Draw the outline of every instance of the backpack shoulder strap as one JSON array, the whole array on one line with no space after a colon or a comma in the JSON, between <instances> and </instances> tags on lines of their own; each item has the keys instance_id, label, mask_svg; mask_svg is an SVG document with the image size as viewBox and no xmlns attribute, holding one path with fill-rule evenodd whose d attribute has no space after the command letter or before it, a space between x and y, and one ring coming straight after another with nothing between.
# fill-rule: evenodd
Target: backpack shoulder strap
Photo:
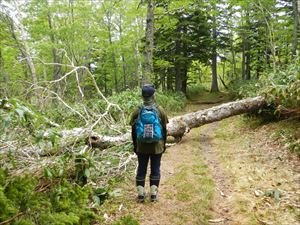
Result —
<instances>
[{"instance_id":1,"label":"backpack shoulder strap","mask_svg":"<svg viewBox=\"0 0 300 225\"><path fill-rule=\"evenodd\" d=\"M139 120L141 117L141 113L143 109L145 106L142 104L138 106L138 111L139 109L138 114L137 120Z\"/></svg>"},{"instance_id":2,"label":"backpack shoulder strap","mask_svg":"<svg viewBox=\"0 0 300 225\"><path fill-rule=\"evenodd\" d=\"M144 105L142 104L138 106L140 112L144 107Z\"/></svg>"},{"instance_id":3,"label":"backpack shoulder strap","mask_svg":"<svg viewBox=\"0 0 300 225\"><path fill-rule=\"evenodd\" d=\"M154 111L159 118L160 118L160 112L157 105L155 104L153 104L149 106L145 106L148 108Z\"/></svg>"},{"instance_id":4,"label":"backpack shoulder strap","mask_svg":"<svg viewBox=\"0 0 300 225\"><path fill-rule=\"evenodd\" d=\"M159 118L161 119L161 110L159 105L154 104L154 106Z\"/></svg>"},{"instance_id":5,"label":"backpack shoulder strap","mask_svg":"<svg viewBox=\"0 0 300 225\"><path fill-rule=\"evenodd\" d=\"M158 105L154 104L150 107L153 109L154 109L156 115L161 125L161 113Z\"/></svg>"}]
</instances>

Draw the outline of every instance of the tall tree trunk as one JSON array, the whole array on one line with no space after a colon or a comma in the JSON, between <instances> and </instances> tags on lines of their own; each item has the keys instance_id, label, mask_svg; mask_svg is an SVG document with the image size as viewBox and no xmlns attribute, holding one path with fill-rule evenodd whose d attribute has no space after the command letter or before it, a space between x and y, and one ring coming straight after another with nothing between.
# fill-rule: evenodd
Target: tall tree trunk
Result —
<instances>
[{"instance_id":1,"label":"tall tree trunk","mask_svg":"<svg viewBox=\"0 0 300 225\"><path fill-rule=\"evenodd\" d=\"M259 79L261 71L262 66L261 63L262 63L261 60L261 51L259 51L257 55L257 61L259 62L256 68L256 79Z\"/></svg>"},{"instance_id":2,"label":"tall tree trunk","mask_svg":"<svg viewBox=\"0 0 300 225\"><path fill-rule=\"evenodd\" d=\"M299 0L292 0L293 10L294 25L293 30L293 34L292 51L292 55L295 56L297 55L298 40L299 26L299 10L300 6L298 5L299 3L300 5Z\"/></svg>"},{"instance_id":3,"label":"tall tree trunk","mask_svg":"<svg viewBox=\"0 0 300 225\"><path fill-rule=\"evenodd\" d=\"M25 59L27 66L28 69L24 70L25 73L29 72L30 74L32 83L31 88L33 88L33 94L35 97L35 99L33 99L34 103L39 104L40 102L40 92L38 88L37 87L38 80L34 63L32 58L30 54L30 49L26 40L22 40L22 36L23 37L27 36L27 33L24 28L18 17L21 13L19 6L17 1L13 1L14 12L12 13L4 14L2 18L7 22L10 32L11 35L16 44L16 45L24 59ZM28 100L32 100L31 97L33 95L27 96ZM21 38L18 38L18 34L19 33Z\"/></svg>"},{"instance_id":4,"label":"tall tree trunk","mask_svg":"<svg viewBox=\"0 0 300 225\"><path fill-rule=\"evenodd\" d=\"M175 91L181 91L182 80L180 79L182 78L181 75L182 77L181 71L181 67L180 62L176 62L175 67Z\"/></svg>"},{"instance_id":5,"label":"tall tree trunk","mask_svg":"<svg viewBox=\"0 0 300 225\"><path fill-rule=\"evenodd\" d=\"M251 78L251 70L250 65L251 61L250 49L251 45L250 41L249 34L247 34L244 40L245 47L244 51L245 57L245 78L246 80L250 80ZM246 25L247 29L249 29L251 28L249 12L246 12Z\"/></svg>"},{"instance_id":6,"label":"tall tree trunk","mask_svg":"<svg viewBox=\"0 0 300 225\"><path fill-rule=\"evenodd\" d=\"M236 62L235 51L233 43L234 45L233 35L231 31L231 37L230 44L232 59L233 69L232 80L233 78L237 79L238 77L236 70Z\"/></svg>"},{"instance_id":7,"label":"tall tree trunk","mask_svg":"<svg viewBox=\"0 0 300 225\"><path fill-rule=\"evenodd\" d=\"M0 47L0 77L4 78L3 79L4 85L3 92L0 92L1 95L3 96L7 96L9 92L8 88L9 86L8 81L9 83L9 78L7 73L6 72L4 68L4 60L2 55L2 51Z\"/></svg>"},{"instance_id":8,"label":"tall tree trunk","mask_svg":"<svg viewBox=\"0 0 300 225\"><path fill-rule=\"evenodd\" d=\"M114 80L115 92L117 93L119 92L118 85L118 78L117 65L115 53L113 46L111 30L112 25L111 22L111 16L108 12L106 15L106 17L108 21L107 27L108 31L108 40L112 51L111 55L113 70L114 76Z\"/></svg>"},{"instance_id":9,"label":"tall tree trunk","mask_svg":"<svg viewBox=\"0 0 300 225\"><path fill-rule=\"evenodd\" d=\"M154 11L155 5L154 0L148 0L147 3L147 10L146 29L145 40L146 40L145 44L144 57L144 66L143 83L149 83L151 80L151 76L153 73L153 59L154 39Z\"/></svg>"},{"instance_id":10,"label":"tall tree trunk","mask_svg":"<svg viewBox=\"0 0 300 225\"><path fill-rule=\"evenodd\" d=\"M164 67L160 73L160 79L162 90L165 91L166 89L166 84L165 80L166 76L166 72L167 72L165 68Z\"/></svg>"},{"instance_id":11,"label":"tall tree trunk","mask_svg":"<svg viewBox=\"0 0 300 225\"><path fill-rule=\"evenodd\" d=\"M167 73L167 90L173 90L173 80L174 68L168 68Z\"/></svg>"},{"instance_id":12,"label":"tall tree trunk","mask_svg":"<svg viewBox=\"0 0 300 225\"><path fill-rule=\"evenodd\" d=\"M224 60L222 71L222 77L224 81L225 79L225 71L226 65L226 61Z\"/></svg>"},{"instance_id":13,"label":"tall tree trunk","mask_svg":"<svg viewBox=\"0 0 300 225\"><path fill-rule=\"evenodd\" d=\"M10 29L12 36L12 37L15 41L22 55L25 59L30 73L33 84L33 88L34 86L35 88L38 81L35 66L33 62L32 58L30 54L29 47L28 47L26 42L24 40L24 42L18 39L13 22L12 20L10 24ZM22 31L20 32L24 34Z\"/></svg>"},{"instance_id":14,"label":"tall tree trunk","mask_svg":"<svg viewBox=\"0 0 300 225\"><path fill-rule=\"evenodd\" d=\"M217 73L217 39L216 21L215 16L213 19L214 28L213 26L213 36L212 34L213 41L212 58L212 65L211 63L212 71L212 77L211 88L211 92L218 92L219 90L218 86Z\"/></svg>"},{"instance_id":15,"label":"tall tree trunk","mask_svg":"<svg viewBox=\"0 0 300 225\"><path fill-rule=\"evenodd\" d=\"M266 66L269 68L271 67L270 57L271 51L270 49L266 44L265 55Z\"/></svg>"},{"instance_id":16,"label":"tall tree trunk","mask_svg":"<svg viewBox=\"0 0 300 225\"><path fill-rule=\"evenodd\" d=\"M188 78L187 73L187 66L188 65L184 64L181 73L182 71L182 78L181 91L185 94L186 94L187 88L187 82Z\"/></svg>"},{"instance_id":17,"label":"tall tree trunk","mask_svg":"<svg viewBox=\"0 0 300 225\"><path fill-rule=\"evenodd\" d=\"M270 23L270 15L268 14L266 14L265 19L266 33L268 34L267 37L268 37L267 48L268 60L270 67L270 55L272 55L272 65L274 72L276 68L277 59L276 56L276 50L274 36L274 31L272 23ZM262 10L261 8L262 12L264 12L263 8Z\"/></svg>"},{"instance_id":18,"label":"tall tree trunk","mask_svg":"<svg viewBox=\"0 0 300 225\"><path fill-rule=\"evenodd\" d=\"M53 69L53 80L59 79L61 76L61 72L62 66L57 64L61 63L60 62L59 57L57 54L57 49L53 46L55 46L55 39L54 32L52 24L52 20L48 4L48 0L46 0L48 9L47 17L49 29L50 29L50 34L49 34L51 42L52 42L53 48L52 46L52 50L53 64L54 62ZM58 83L56 87L57 90L60 90L60 83Z\"/></svg>"},{"instance_id":19,"label":"tall tree trunk","mask_svg":"<svg viewBox=\"0 0 300 225\"><path fill-rule=\"evenodd\" d=\"M6 85L7 86L8 86L7 82L9 81L8 75L6 73L4 67L4 60L2 55L2 51L0 47L0 74L3 79L3 81Z\"/></svg>"},{"instance_id":20,"label":"tall tree trunk","mask_svg":"<svg viewBox=\"0 0 300 225\"><path fill-rule=\"evenodd\" d=\"M245 41L245 37L243 35L242 44L242 66L241 64L242 68L242 80L245 80L245 61L246 63L245 57L246 59L245 54L246 45Z\"/></svg>"},{"instance_id":21,"label":"tall tree trunk","mask_svg":"<svg viewBox=\"0 0 300 225\"><path fill-rule=\"evenodd\" d=\"M122 51L121 55L122 65L122 69L123 75L122 73L123 79L123 89L125 92L126 88L126 66L125 57L123 49L120 51ZM121 42L123 45L123 38L122 21L122 14L119 14L119 33Z\"/></svg>"},{"instance_id":22,"label":"tall tree trunk","mask_svg":"<svg viewBox=\"0 0 300 225\"><path fill-rule=\"evenodd\" d=\"M289 62L289 54L290 50L289 46L288 37L286 37L285 42L285 49L284 54L285 58L284 62L286 66Z\"/></svg>"},{"instance_id":23,"label":"tall tree trunk","mask_svg":"<svg viewBox=\"0 0 300 225\"><path fill-rule=\"evenodd\" d=\"M17 46L20 52L25 59L30 73L33 85L35 88L38 81L35 66L33 62L33 60L30 54L30 49L25 40L22 40L18 38L17 33L19 33L21 38L22 37L27 35L27 33L24 29L24 28L17 18L13 17L19 14L21 14L20 11L19 6L17 2L13 2L13 8L14 6L17 13L18 14L4 16L5 20L6 20L9 27L10 32L12 36L13 40L15 40ZM37 97L39 97L38 94Z\"/></svg>"},{"instance_id":24,"label":"tall tree trunk","mask_svg":"<svg viewBox=\"0 0 300 225\"><path fill-rule=\"evenodd\" d=\"M251 60L250 56L251 58L250 51L250 44L248 40L246 42L245 58L246 56L246 71L245 69L246 74L244 75L246 75L245 79L248 80L252 79L251 78L251 68L250 66Z\"/></svg>"},{"instance_id":25,"label":"tall tree trunk","mask_svg":"<svg viewBox=\"0 0 300 225\"><path fill-rule=\"evenodd\" d=\"M123 78L123 89L125 92L127 84L126 79L126 65L124 53L121 54L122 64Z\"/></svg>"},{"instance_id":26,"label":"tall tree trunk","mask_svg":"<svg viewBox=\"0 0 300 225\"><path fill-rule=\"evenodd\" d=\"M174 68L175 76L175 91L181 91L182 83L181 65L182 64L181 60L175 60L174 64L175 64ZM181 44L179 39L175 40L175 55L181 55ZM179 34L182 31L178 31Z\"/></svg>"},{"instance_id":27,"label":"tall tree trunk","mask_svg":"<svg viewBox=\"0 0 300 225\"><path fill-rule=\"evenodd\" d=\"M142 64L141 66L139 51L138 40L135 41L134 50L134 55L135 71L135 77L132 79L135 81L135 85L138 85L136 86L141 87L140 80L141 82L142 72Z\"/></svg>"}]
</instances>

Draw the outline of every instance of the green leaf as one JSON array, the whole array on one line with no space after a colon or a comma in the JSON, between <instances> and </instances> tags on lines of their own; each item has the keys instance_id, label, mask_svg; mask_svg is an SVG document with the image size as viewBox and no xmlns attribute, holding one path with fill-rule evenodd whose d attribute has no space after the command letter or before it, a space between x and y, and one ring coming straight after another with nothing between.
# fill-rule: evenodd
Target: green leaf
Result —
<instances>
[{"instance_id":1,"label":"green leaf","mask_svg":"<svg viewBox=\"0 0 300 225\"><path fill-rule=\"evenodd\" d=\"M11 121L11 120L10 116L6 117L4 120L3 127L4 129L8 127Z\"/></svg>"},{"instance_id":2,"label":"green leaf","mask_svg":"<svg viewBox=\"0 0 300 225\"><path fill-rule=\"evenodd\" d=\"M98 205L102 204L101 203L101 201L99 197L95 195L92 197L92 198L95 204L96 203Z\"/></svg>"},{"instance_id":3,"label":"green leaf","mask_svg":"<svg viewBox=\"0 0 300 225\"><path fill-rule=\"evenodd\" d=\"M24 111L20 109L16 109L15 111L16 111L20 118L23 118L24 116Z\"/></svg>"},{"instance_id":4,"label":"green leaf","mask_svg":"<svg viewBox=\"0 0 300 225\"><path fill-rule=\"evenodd\" d=\"M62 167L59 171L59 177L62 177L64 173L64 169Z\"/></svg>"},{"instance_id":5,"label":"green leaf","mask_svg":"<svg viewBox=\"0 0 300 225\"><path fill-rule=\"evenodd\" d=\"M90 171L87 167L84 172L84 174L86 177L90 177Z\"/></svg>"},{"instance_id":6,"label":"green leaf","mask_svg":"<svg viewBox=\"0 0 300 225\"><path fill-rule=\"evenodd\" d=\"M49 168L45 168L44 170L44 174L46 178L50 178L50 180L53 176L53 175L50 169Z\"/></svg>"}]
</instances>

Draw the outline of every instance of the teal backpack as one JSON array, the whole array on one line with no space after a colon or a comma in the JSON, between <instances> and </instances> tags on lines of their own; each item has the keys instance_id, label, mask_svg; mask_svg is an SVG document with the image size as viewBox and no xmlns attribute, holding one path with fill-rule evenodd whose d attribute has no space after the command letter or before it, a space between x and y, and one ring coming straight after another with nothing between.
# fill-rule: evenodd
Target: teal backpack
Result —
<instances>
[{"instance_id":1,"label":"teal backpack","mask_svg":"<svg viewBox=\"0 0 300 225\"><path fill-rule=\"evenodd\" d=\"M155 105L149 106L145 106L143 105L140 110L138 117L135 124L136 134L137 140L143 143L155 143L163 139L163 131L160 119L158 113L158 111Z\"/></svg>"}]
</instances>

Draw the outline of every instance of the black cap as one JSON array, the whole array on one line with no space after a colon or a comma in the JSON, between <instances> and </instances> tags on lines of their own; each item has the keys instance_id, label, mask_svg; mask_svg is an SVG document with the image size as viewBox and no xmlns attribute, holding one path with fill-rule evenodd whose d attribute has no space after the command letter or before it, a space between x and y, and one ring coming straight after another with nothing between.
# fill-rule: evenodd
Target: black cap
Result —
<instances>
[{"instance_id":1,"label":"black cap","mask_svg":"<svg viewBox=\"0 0 300 225\"><path fill-rule=\"evenodd\" d=\"M142 96L145 97L151 97L155 92L155 90L154 85L150 84L145 84L142 88Z\"/></svg>"}]
</instances>

